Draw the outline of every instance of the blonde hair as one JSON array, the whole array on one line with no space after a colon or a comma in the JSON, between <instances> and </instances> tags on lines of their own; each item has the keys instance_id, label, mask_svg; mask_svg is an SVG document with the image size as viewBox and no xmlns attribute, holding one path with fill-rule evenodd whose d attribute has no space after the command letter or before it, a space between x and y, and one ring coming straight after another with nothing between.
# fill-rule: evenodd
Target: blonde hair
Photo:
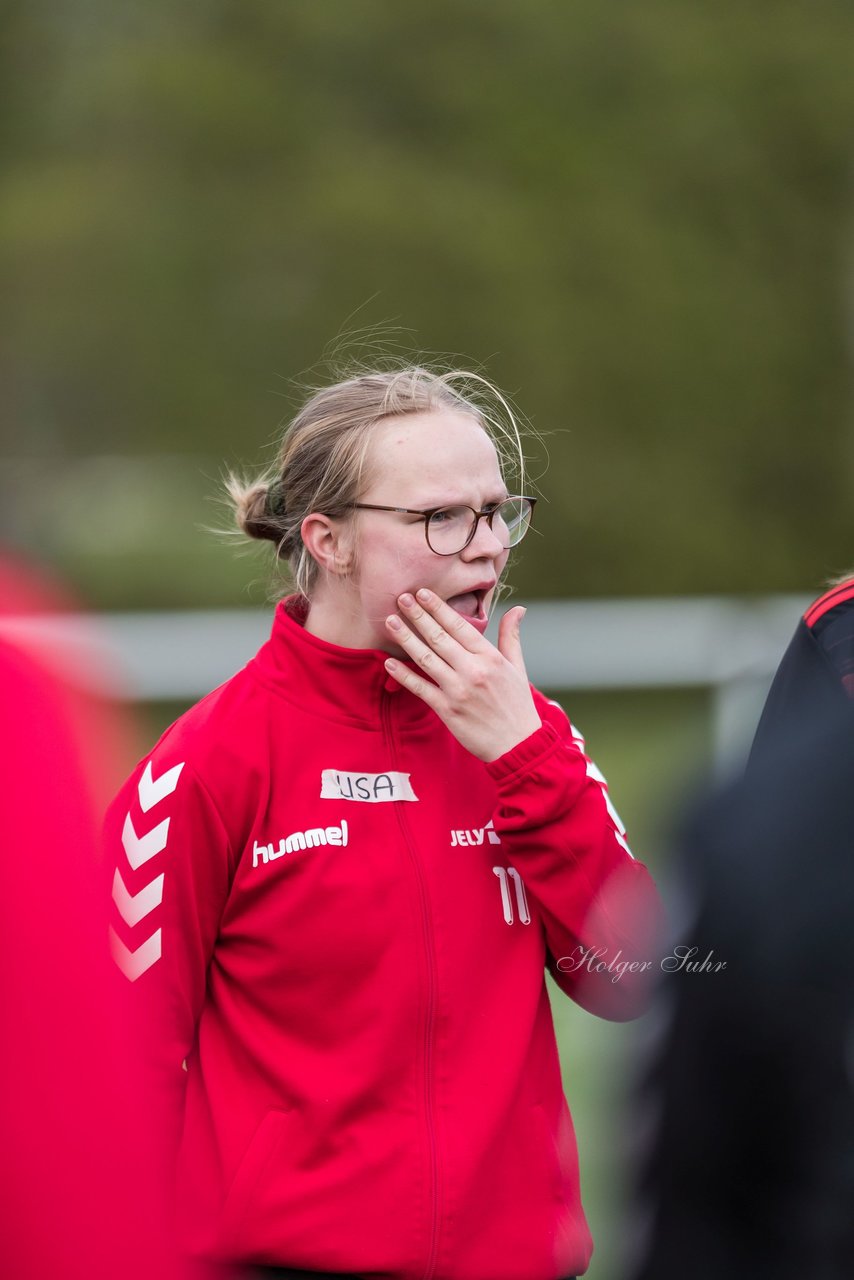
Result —
<instances>
[{"instance_id":1,"label":"blonde hair","mask_svg":"<svg viewBox=\"0 0 854 1280\"><path fill-rule=\"evenodd\" d=\"M278 560L286 560L296 589L308 598L317 579L318 565L303 544L300 531L304 518L314 511L334 517L344 515L360 497L368 483L367 462L373 428L384 418L449 409L470 415L484 428L496 447L507 483L524 484L524 458L519 427L507 399L481 375L465 371L435 372L418 365L390 371L362 372L324 388L317 389L286 428L274 466L252 482L230 473L226 481L239 529L250 538L273 541Z\"/></svg>"}]
</instances>

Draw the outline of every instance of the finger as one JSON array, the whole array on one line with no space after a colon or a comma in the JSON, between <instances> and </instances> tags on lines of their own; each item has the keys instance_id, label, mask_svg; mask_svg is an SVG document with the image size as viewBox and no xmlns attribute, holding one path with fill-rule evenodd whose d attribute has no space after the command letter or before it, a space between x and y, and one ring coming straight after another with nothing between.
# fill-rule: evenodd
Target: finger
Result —
<instances>
[{"instance_id":1,"label":"finger","mask_svg":"<svg viewBox=\"0 0 854 1280\"><path fill-rule=\"evenodd\" d=\"M521 623L526 613L526 609L521 606L516 606L505 613L500 622L498 637L498 649L507 660L527 679L526 670L520 635Z\"/></svg>"},{"instance_id":2,"label":"finger","mask_svg":"<svg viewBox=\"0 0 854 1280\"><path fill-rule=\"evenodd\" d=\"M438 705L441 698L441 693L437 685L414 672L402 662L389 657L384 663L385 669L389 675L405 688L420 698L429 706L438 711Z\"/></svg>"},{"instance_id":3,"label":"finger","mask_svg":"<svg viewBox=\"0 0 854 1280\"><path fill-rule=\"evenodd\" d=\"M396 644L406 652L409 657L430 674L431 678L440 681L444 674L450 674L451 668L437 651L428 644L397 615L389 615L386 620L386 628Z\"/></svg>"},{"instance_id":4,"label":"finger","mask_svg":"<svg viewBox=\"0 0 854 1280\"><path fill-rule=\"evenodd\" d=\"M489 646L470 622L432 591L422 587L417 593L415 600L407 593L399 597L399 604L408 621L416 626L429 644L440 652L447 662L453 665L455 643L471 654L481 652Z\"/></svg>"}]
</instances>

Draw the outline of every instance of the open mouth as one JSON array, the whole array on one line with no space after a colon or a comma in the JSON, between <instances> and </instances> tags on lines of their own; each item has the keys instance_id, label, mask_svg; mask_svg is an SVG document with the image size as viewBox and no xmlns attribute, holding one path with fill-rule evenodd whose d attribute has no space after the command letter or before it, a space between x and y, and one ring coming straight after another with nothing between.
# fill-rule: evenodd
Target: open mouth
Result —
<instances>
[{"instance_id":1,"label":"open mouth","mask_svg":"<svg viewBox=\"0 0 854 1280\"><path fill-rule=\"evenodd\" d=\"M473 591L450 597L447 602L455 611L472 621L486 621L486 615L484 605L486 591L478 589Z\"/></svg>"}]
</instances>

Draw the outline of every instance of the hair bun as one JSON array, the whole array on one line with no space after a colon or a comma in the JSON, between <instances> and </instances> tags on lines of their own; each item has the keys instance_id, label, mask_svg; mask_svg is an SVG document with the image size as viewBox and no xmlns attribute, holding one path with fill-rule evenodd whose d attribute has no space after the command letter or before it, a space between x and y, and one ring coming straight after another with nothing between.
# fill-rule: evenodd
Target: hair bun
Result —
<instances>
[{"instance_id":1,"label":"hair bun","mask_svg":"<svg viewBox=\"0 0 854 1280\"><path fill-rule=\"evenodd\" d=\"M269 484L262 480L249 484L244 483L238 477L230 476L228 483L228 490L235 504L235 513L239 528L248 536L254 539L271 541L281 546L285 534L284 521L284 505L281 499L281 486L275 481Z\"/></svg>"},{"instance_id":2,"label":"hair bun","mask_svg":"<svg viewBox=\"0 0 854 1280\"><path fill-rule=\"evenodd\" d=\"M265 504L266 514L276 520L282 522L286 517L286 508L283 487L280 480L273 480L267 490Z\"/></svg>"}]
</instances>

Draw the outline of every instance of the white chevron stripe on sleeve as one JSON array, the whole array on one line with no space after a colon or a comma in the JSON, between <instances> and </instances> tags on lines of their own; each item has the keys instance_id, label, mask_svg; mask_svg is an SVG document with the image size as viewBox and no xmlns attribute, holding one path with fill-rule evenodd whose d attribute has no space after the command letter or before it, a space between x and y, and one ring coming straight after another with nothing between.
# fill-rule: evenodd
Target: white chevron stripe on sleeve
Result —
<instances>
[{"instance_id":1,"label":"white chevron stripe on sleeve","mask_svg":"<svg viewBox=\"0 0 854 1280\"><path fill-rule=\"evenodd\" d=\"M165 772L158 778L154 779L150 759L138 785L138 792L140 804L143 812L147 812L167 796L174 792L184 766L182 762Z\"/></svg>"},{"instance_id":2,"label":"white chevron stripe on sleeve","mask_svg":"<svg viewBox=\"0 0 854 1280\"><path fill-rule=\"evenodd\" d=\"M167 843L170 818L166 818L150 831L141 836L137 836L129 812L126 817L122 833L122 842L131 867L135 870L164 849Z\"/></svg>"},{"instance_id":3,"label":"white chevron stripe on sleeve","mask_svg":"<svg viewBox=\"0 0 854 1280\"><path fill-rule=\"evenodd\" d=\"M114 874L112 889L112 898L122 918L132 928L162 902L164 877L162 873L145 886L134 896L129 892L117 867Z\"/></svg>"},{"instance_id":4,"label":"white chevron stripe on sleeve","mask_svg":"<svg viewBox=\"0 0 854 1280\"><path fill-rule=\"evenodd\" d=\"M130 951L117 935L111 925L109 931L110 950L116 964L129 981L134 982L161 958L161 932L159 928L134 951Z\"/></svg>"}]
</instances>

